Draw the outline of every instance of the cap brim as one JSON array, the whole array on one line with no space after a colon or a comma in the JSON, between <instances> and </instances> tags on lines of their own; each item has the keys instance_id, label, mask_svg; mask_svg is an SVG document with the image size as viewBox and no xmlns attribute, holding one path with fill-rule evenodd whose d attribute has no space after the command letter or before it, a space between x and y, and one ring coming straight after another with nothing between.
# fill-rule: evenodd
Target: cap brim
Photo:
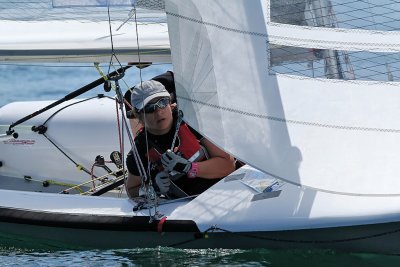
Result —
<instances>
[{"instance_id":1,"label":"cap brim","mask_svg":"<svg viewBox=\"0 0 400 267\"><path fill-rule=\"evenodd\" d=\"M144 108L143 107L147 105L150 101L158 97L171 97L169 93L167 92L158 92L160 93L156 93L146 98L139 107L136 107L140 110Z\"/></svg>"}]
</instances>

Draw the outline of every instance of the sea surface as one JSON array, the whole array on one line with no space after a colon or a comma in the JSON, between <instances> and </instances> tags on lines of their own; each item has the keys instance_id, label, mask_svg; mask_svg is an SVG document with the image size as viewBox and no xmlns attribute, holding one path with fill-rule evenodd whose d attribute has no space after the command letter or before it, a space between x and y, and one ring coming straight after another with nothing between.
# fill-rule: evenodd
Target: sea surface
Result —
<instances>
[{"instance_id":1,"label":"sea surface","mask_svg":"<svg viewBox=\"0 0 400 267\"><path fill-rule=\"evenodd\" d=\"M162 247L143 249L109 250L68 250L37 247L31 244L29 249L22 249L12 242L5 243L0 237L0 266L289 266L293 267L304 266L400 266L400 256L359 253L345 253L328 250L281 250L259 249L250 250L230 249L221 249L213 250L209 249L189 250ZM51 100L57 100L100 77L98 71L91 65L53 64L44 65L30 64L2 64L0 68L0 107L14 101ZM121 85L123 91L139 82L141 79L145 80L162 73L167 70L172 70L172 65L153 65L140 71L136 68L132 68L127 72ZM80 97L93 96L104 92L104 87L100 86ZM103 66L102 71L107 73L108 69ZM113 96L115 92L105 93Z\"/></svg>"}]
</instances>

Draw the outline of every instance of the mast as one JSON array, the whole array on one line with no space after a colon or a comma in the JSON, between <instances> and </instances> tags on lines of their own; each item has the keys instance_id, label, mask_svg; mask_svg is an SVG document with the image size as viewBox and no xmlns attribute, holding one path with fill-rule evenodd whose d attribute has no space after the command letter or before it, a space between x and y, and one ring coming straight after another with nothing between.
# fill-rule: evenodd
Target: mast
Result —
<instances>
[{"instance_id":1,"label":"mast","mask_svg":"<svg viewBox=\"0 0 400 267\"><path fill-rule=\"evenodd\" d=\"M334 50L324 49L326 50L322 50L322 56L325 61L325 76L329 79L355 79L354 71L351 64L348 54L345 52ZM336 28L337 26L337 22L335 14L331 4L330 0L309 0L306 6L305 13L305 18L309 26L317 27ZM343 68L346 67L346 70Z\"/></svg>"},{"instance_id":2,"label":"mast","mask_svg":"<svg viewBox=\"0 0 400 267\"><path fill-rule=\"evenodd\" d=\"M312 0L310 4L313 11L315 15L314 19L315 25L312 26L323 27L334 27L333 21L332 23L331 18L329 11L329 4L328 0ZM325 60L325 67L326 77L330 79L339 79L343 78L341 71L340 63L337 52L332 50L325 49L323 52L323 56Z\"/></svg>"}]
</instances>

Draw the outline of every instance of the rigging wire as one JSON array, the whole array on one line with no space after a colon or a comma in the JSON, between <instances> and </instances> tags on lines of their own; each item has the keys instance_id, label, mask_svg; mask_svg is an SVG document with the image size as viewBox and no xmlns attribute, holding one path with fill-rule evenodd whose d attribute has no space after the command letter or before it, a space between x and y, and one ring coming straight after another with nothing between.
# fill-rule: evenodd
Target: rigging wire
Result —
<instances>
[{"instance_id":1,"label":"rigging wire","mask_svg":"<svg viewBox=\"0 0 400 267\"><path fill-rule=\"evenodd\" d=\"M111 66L115 68L113 61L113 58L115 58L119 65L122 66L115 53L112 28L111 23L110 7L108 4L107 10L109 27L111 47L111 55L109 64L108 69L108 73L110 73ZM119 139L121 153L122 157L125 157L124 144L125 143L124 138L124 134L125 130L123 129L128 129L128 127L124 116L122 115L122 119L123 123L121 125L119 122L118 111L117 109L117 113L118 127L119 135L120 141ZM113 89L116 91L117 95L116 101L116 105L120 104L120 110L123 115L124 106L123 102L124 98L121 91L118 80L122 78L124 73L123 72L121 77L116 77L112 84ZM126 131L129 137L131 144L135 141L134 140L131 135L129 130ZM125 162L126 161L122 160L123 173L125 173ZM125 188L127 188L126 185L125 183ZM125 85L127 85L126 83L125 81Z\"/></svg>"},{"instance_id":2,"label":"rigging wire","mask_svg":"<svg viewBox=\"0 0 400 267\"><path fill-rule=\"evenodd\" d=\"M80 170L81 170L90 175L91 175L91 172L86 168L83 165L79 164L62 149L44 133L41 134L51 143L67 158ZM80 103L85 102L98 97L99 96L94 96L96 97L93 97L78 101L65 106L59 109L49 116L44 122L41 126L44 126L44 128L47 123L47 122L57 114L63 110L73 105L79 104ZM111 99L113 98L107 97ZM92 175L95 177L97 176ZM40 126L39 127L36 128L39 128Z\"/></svg>"},{"instance_id":3,"label":"rigging wire","mask_svg":"<svg viewBox=\"0 0 400 267\"><path fill-rule=\"evenodd\" d=\"M142 179L142 188L145 184L147 180L149 185L146 188L146 198L147 202L154 204L155 211L153 217L151 213L151 209L149 209L149 213L151 220L156 217L157 213L157 199L152 183L151 179L148 179L142 162L137 149L134 139L130 135L130 131L127 131L131 142L132 148L132 153L136 162L137 162L139 173ZM135 21L136 39L138 49L137 50L138 63L140 82L141 83L143 82L142 73L141 66L142 68L140 53L140 45L138 35L138 30L137 13L136 6L133 4L133 8L129 14L129 18L130 17L134 16ZM111 47L111 51L112 49L108 70L109 73L112 66L115 67L113 62L113 58L115 58L119 65L122 66L115 53L113 41L113 35L111 26L111 22L110 9L108 4L107 14L108 12L108 19L110 35ZM118 82L118 77L114 81L115 89L117 93L121 111L124 109L123 102L124 102L122 94ZM124 116L122 116L123 123L118 127L122 127L121 133L125 132L124 131L124 127L128 128L126 120ZM148 169L147 171L150 177L150 169L149 158L148 161ZM124 157L125 155L122 144L121 146L121 153ZM120 139L120 143L123 144L124 140L123 139L124 135L122 133L122 142ZM123 168L125 168L125 164L123 164ZM126 179L125 181L125 188L126 186ZM146 138L147 141L147 135Z\"/></svg>"},{"instance_id":4,"label":"rigging wire","mask_svg":"<svg viewBox=\"0 0 400 267\"><path fill-rule=\"evenodd\" d=\"M136 146L135 142L133 146L132 145L132 150L135 160L138 164L138 168L140 175L142 178L142 186L144 185L147 180L148 182L147 173L144 167ZM135 26L136 40L137 50L137 54L139 66L142 66L141 65L140 45L139 41L138 24L137 17L136 6L134 6L133 10ZM141 85L143 81L142 75L142 71L141 67L139 67L139 78ZM148 170L147 170L150 177L149 160L147 157L148 163ZM146 130L146 123L144 120L144 126ZM146 135L146 143L147 141L147 133Z\"/></svg>"},{"instance_id":5,"label":"rigging wire","mask_svg":"<svg viewBox=\"0 0 400 267\"><path fill-rule=\"evenodd\" d=\"M77 167L78 170L83 171L88 174L90 175L92 183L93 183L93 190L96 187L94 183L95 181L99 181L102 183L101 187L102 186L107 182L104 181L104 177L105 177L112 174L107 174L106 176L98 177L93 173L93 169L94 165L92 167L90 171L81 164L79 164L69 155L60 147L43 132L42 135L58 150ZM80 103L85 102L98 97L104 97L114 100L115 99L107 96L97 96L97 97L93 97L86 99L81 100L70 104L66 106L61 108L52 114L47 118L43 124L35 128L38 128L40 127L45 128L45 124L52 118L57 114L63 110L73 105L79 104ZM67 186L70 187L66 189L61 192L61 193L65 193L73 189L77 189L81 190L79 187L88 183L90 182L85 182L81 184L77 185L74 186L74 185L57 182L48 180L47 182L51 184L55 184L63 186Z\"/></svg>"},{"instance_id":6,"label":"rigging wire","mask_svg":"<svg viewBox=\"0 0 400 267\"><path fill-rule=\"evenodd\" d=\"M140 46L139 40L139 36L138 25L137 16L136 7L134 7L134 17L135 25L136 37L137 53L139 65L140 67L141 63ZM148 178L149 177L151 177L150 164L148 149L148 145L146 145L147 153L147 170L148 177L144 175L144 182L148 181ZM144 130L145 136L146 144L148 144L148 139L147 130L146 132L147 126L146 121L144 118L143 120L145 131ZM139 76L141 87L143 82L142 72L141 68L139 67ZM145 111L143 108L143 117L145 117ZM150 178L149 180L149 184L150 186L152 182Z\"/></svg>"},{"instance_id":7,"label":"rigging wire","mask_svg":"<svg viewBox=\"0 0 400 267\"><path fill-rule=\"evenodd\" d=\"M150 221L155 218L155 220L158 214L157 209L158 204L157 201L157 196L155 192L152 184L151 173L151 167L149 155L149 138L147 132L147 125L145 117L146 113L143 108L143 117L145 141L146 146L147 164L147 176L142 176L142 184L143 186L147 180L148 182L148 187L146 187L146 200L154 203L155 212L154 216L150 216ZM136 35L137 52L139 71L140 84L142 85L143 82L141 66L142 66L140 54L140 47L138 26L137 13L136 7L135 5L133 11L134 16ZM176 103L176 107L178 110L178 120L177 118L175 133L172 142L171 146L171 150L175 149L174 148L175 141L178 135L179 127L182 121L182 113L179 112L178 103ZM131 149L136 151L133 152L138 154L134 157L139 159L139 164L142 165L140 157L136 148ZM151 213L151 209L149 209L149 213Z\"/></svg>"},{"instance_id":8,"label":"rigging wire","mask_svg":"<svg viewBox=\"0 0 400 267\"><path fill-rule=\"evenodd\" d=\"M108 74L110 73L110 69L113 64L113 59L114 57L117 61L120 67L122 67L122 66L115 53L113 38L113 36L111 24L110 7L108 2L107 11L108 16L109 30L110 34L111 50L111 55L109 64L108 69Z\"/></svg>"},{"instance_id":9,"label":"rigging wire","mask_svg":"<svg viewBox=\"0 0 400 267\"><path fill-rule=\"evenodd\" d=\"M158 204L157 201L157 197L152 183L150 166L150 162L148 150L148 140L146 120L147 119L143 119L144 125L145 131L144 129L146 143L147 157L147 172L145 170L139 154L135 144L131 149L134 150L135 158L137 157L139 164L143 171L144 176L142 176L142 187L145 186L145 182L148 181L148 185L145 189L145 196L147 203L154 203L154 215L151 214L151 209L149 208L150 223L158 214L157 208ZM142 73L142 68L140 50L139 33L138 29L137 10L135 4L133 9L135 26L136 36L137 53L138 61L140 83L142 87L143 80ZM145 112L143 108L143 118L146 116Z\"/></svg>"}]
</instances>

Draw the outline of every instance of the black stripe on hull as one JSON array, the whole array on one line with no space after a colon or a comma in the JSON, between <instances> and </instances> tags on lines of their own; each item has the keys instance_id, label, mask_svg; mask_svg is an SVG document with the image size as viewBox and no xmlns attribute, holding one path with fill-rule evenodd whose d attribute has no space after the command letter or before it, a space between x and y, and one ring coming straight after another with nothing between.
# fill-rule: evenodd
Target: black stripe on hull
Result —
<instances>
[{"instance_id":1,"label":"black stripe on hull","mask_svg":"<svg viewBox=\"0 0 400 267\"><path fill-rule=\"evenodd\" d=\"M123 231L144 232L148 231L157 232L160 220L155 220L149 224L150 216L118 216L82 214L55 213L44 211L36 211L12 208L0 207L0 221L4 222L22 224L37 225L51 227L56 227L82 229L86 229L111 231ZM162 232L189 232L193 233L200 232L194 221L188 220L167 220L162 223Z\"/></svg>"}]
</instances>

